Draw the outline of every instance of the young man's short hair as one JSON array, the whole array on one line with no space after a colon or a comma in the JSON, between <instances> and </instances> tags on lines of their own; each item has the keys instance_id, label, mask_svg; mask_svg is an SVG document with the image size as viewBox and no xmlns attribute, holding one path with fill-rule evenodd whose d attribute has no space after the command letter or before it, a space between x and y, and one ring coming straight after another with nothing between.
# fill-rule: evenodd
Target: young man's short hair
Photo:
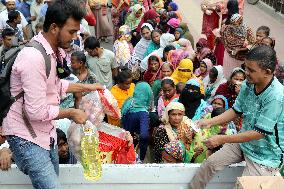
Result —
<instances>
[{"instance_id":1,"label":"young man's short hair","mask_svg":"<svg viewBox=\"0 0 284 189\"><path fill-rule=\"evenodd\" d=\"M63 27L66 22L69 18L72 18L78 21L81 21L85 15L86 13L86 11L82 8L81 7L77 0L57 0L49 7L48 8L46 13L45 20L43 26L43 30L44 32L48 32L49 28L50 28L51 24L55 24L60 27Z\"/></svg>"},{"instance_id":2,"label":"young man's short hair","mask_svg":"<svg viewBox=\"0 0 284 189\"><path fill-rule=\"evenodd\" d=\"M12 23L10 22L12 22L20 16L20 13L16 10L11 10L10 12L9 10L8 17L8 22Z\"/></svg>"},{"instance_id":3,"label":"young man's short hair","mask_svg":"<svg viewBox=\"0 0 284 189\"><path fill-rule=\"evenodd\" d=\"M2 35L3 40L4 39L8 36L14 36L15 34L14 30L10 28L5 28L2 32L1 37Z\"/></svg>"},{"instance_id":4,"label":"young man's short hair","mask_svg":"<svg viewBox=\"0 0 284 189\"><path fill-rule=\"evenodd\" d=\"M261 69L269 69L273 72L272 73L275 71L277 59L276 56L276 52L272 47L264 45L262 45L255 48L248 52L246 59L250 61L254 61L257 62L257 63Z\"/></svg>"},{"instance_id":5,"label":"young man's short hair","mask_svg":"<svg viewBox=\"0 0 284 189\"><path fill-rule=\"evenodd\" d=\"M97 41L96 37L91 36L87 38L84 43L84 48L87 49L91 49L100 48L100 44L98 40Z\"/></svg>"}]
</instances>

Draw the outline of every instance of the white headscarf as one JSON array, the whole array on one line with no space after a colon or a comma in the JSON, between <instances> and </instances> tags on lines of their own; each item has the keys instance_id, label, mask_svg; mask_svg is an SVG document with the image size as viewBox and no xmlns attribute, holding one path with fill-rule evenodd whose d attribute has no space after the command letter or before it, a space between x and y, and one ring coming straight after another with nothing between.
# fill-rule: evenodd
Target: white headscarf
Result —
<instances>
[{"instance_id":1,"label":"white headscarf","mask_svg":"<svg viewBox=\"0 0 284 189\"><path fill-rule=\"evenodd\" d=\"M162 114L162 118L161 121L165 124L169 124L169 111L174 110L186 111L185 110L185 108L183 104L178 102L170 102L167 106L165 111L163 115Z\"/></svg>"},{"instance_id":2,"label":"white headscarf","mask_svg":"<svg viewBox=\"0 0 284 189\"><path fill-rule=\"evenodd\" d=\"M169 33L165 33L161 35L160 40L160 48L154 51L144 58L141 62L140 66L143 72L144 71L148 69L148 60L150 56L155 55L159 56L161 58L163 57L163 53L164 49L167 45L169 45L173 43L175 39L174 35L173 35Z\"/></svg>"}]
</instances>

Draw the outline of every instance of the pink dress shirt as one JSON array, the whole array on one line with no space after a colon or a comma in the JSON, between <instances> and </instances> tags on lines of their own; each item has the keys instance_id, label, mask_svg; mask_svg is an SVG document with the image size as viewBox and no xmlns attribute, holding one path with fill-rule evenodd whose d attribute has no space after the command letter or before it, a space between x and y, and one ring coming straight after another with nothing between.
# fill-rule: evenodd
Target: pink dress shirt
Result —
<instances>
[{"instance_id":1,"label":"pink dress shirt","mask_svg":"<svg viewBox=\"0 0 284 189\"><path fill-rule=\"evenodd\" d=\"M36 36L32 39L41 43L45 49L47 54L51 57L51 69L49 77L47 79L44 59L39 51L32 47L25 47L18 55L13 66L10 80L11 82L11 93L14 97L24 89L24 95L25 103L24 107L28 115L31 124L37 136L36 138L32 138L32 137L24 123L22 112L23 102L23 97L13 104L7 116L3 122L3 133L6 135L14 135L32 142L47 150L50 150L50 137L52 137L56 140L56 128L53 120L59 115L59 110L60 96L64 95L69 85L69 82L65 80L61 80L57 77L56 68L56 56L50 45L41 33ZM63 50L59 48L61 54L65 54Z\"/></svg>"}]
</instances>

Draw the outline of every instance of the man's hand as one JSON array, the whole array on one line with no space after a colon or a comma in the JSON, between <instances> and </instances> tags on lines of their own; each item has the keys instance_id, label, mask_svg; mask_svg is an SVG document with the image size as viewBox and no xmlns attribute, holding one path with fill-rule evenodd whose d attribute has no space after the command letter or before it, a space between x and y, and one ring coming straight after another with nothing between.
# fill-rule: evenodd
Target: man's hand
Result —
<instances>
[{"instance_id":1,"label":"man's hand","mask_svg":"<svg viewBox=\"0 0 284 189\"><path fill-rule=\"evenodd\" d=\"M72 119L75 123L80 124L85 124L88 119L88 118L87 114L83 111L79 109L72 109L71 112L70 119Z\"/></svg>"},{"instance_id":2,"label":"man's hand","mask_svg":"<svg viewBox=\"0 0 284 189\"><path fill-rule=\"evenodd\" d=\"M196 123L197 126L202 129L205 128L209 128L213 125L210 123L210 119L200 119L202 120L198 120Z\"/></svg>"},{"instance_id":3,"label":"man's hand","mask_svg":"<svg viewBox=\"0 0 284 189\"><path fill-rule=\"evenodd\" d=\"M5 171L7 171L11 166L12 160L11 162L12 154L10 150L11 149L6 148L2 148L4 149L0 150L0 170Z\"/></svg>"},{"instance_id":4,"label":"man's hand","mask_svg":"<svg viewBox=\"0 0 284 189\"><path fill-rule=\"evenodd\" d=\"M213 149L219 146L224 144L225 143L223 139L224 136L222 135L216 135L211 137L203 142L205 143L205 144L208 149Z\"/></svg>"},{"instance_id":5,"label":"man's hand","mask_svg":"<svg viewBox=\"0 0 284 189\"><path fill-rule=\"evenodd\" d=\"M92 84L88 84L74 83L70 83L68 88L66 92L69 93L84 92L88 92L95 91L99 89L103 89L105 88L101 85L97 83Z\"/></svg>"}]
</instances>

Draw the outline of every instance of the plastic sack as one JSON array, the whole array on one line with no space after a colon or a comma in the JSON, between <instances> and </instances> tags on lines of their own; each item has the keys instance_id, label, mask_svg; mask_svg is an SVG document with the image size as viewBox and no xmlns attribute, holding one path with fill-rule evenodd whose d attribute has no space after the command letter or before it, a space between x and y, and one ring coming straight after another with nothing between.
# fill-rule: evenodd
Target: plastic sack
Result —
<instances>
[{"instance_id":1,"label":"plastic sack","mask_svg":"<svg viewBox=\"0 0 284 189\"><path fill-rule=\"evenodd\" d=\"M105 90L98 90L98 94L99 94L102 105L104 108L104 112L108 115L116 119L120 119L121 117L121 112L119 107L118 106L117 100L115 98L108 89L103 89Z\"/></svg>"},{"instance_id":2,"label":"plastic sack","mask_svg":"<svg viewBox=\"0 0 284 189\"><path fill-rule=\"evenodd\" d=\"M84 110L88 117L88 120L92 122L95 126L98 126L103 120L105 116L104 109L100 99L100 95L99 95L98 91L93 91L95 92L92 92L83 97L79 106L80 110Z\"/></svg>"},{"instance_id":3,"label":"plastic sack","mask_svg":"<svg viewBox=\"0 0 284 189\"><path fill-rule=\"evenodd\" d=\"M100 156L103 163L126 164L131 164L135 163L136 156L133 144L128 147L127 135L126 131L123 129L103 122L97 126L97 128L99 135L99 142ZM81 157L82 153L81 148L81 139L84 135L83 130L81 125L74 123L72 123L68 130L67 134L69 147L71 151L75 156L77 160L81 162Z\"/></svg>"}]
</instances>

